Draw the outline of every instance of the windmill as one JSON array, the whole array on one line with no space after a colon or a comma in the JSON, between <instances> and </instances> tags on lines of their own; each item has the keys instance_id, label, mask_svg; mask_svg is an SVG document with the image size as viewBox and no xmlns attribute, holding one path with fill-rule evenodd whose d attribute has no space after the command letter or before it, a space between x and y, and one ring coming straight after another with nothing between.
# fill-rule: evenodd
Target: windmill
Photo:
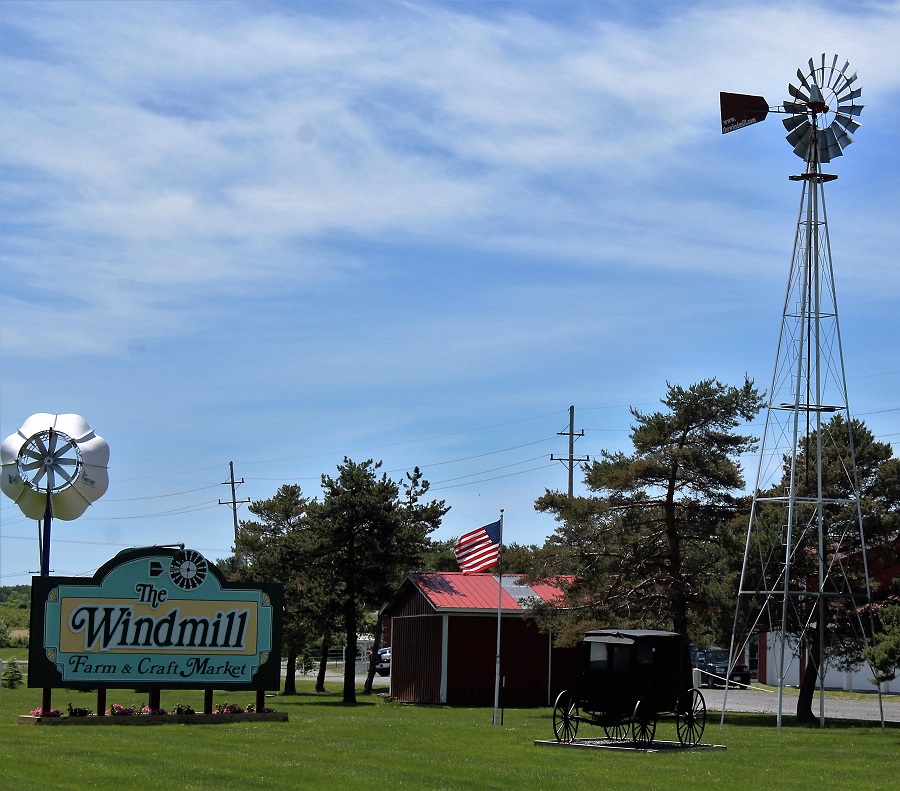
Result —
<instances>
[{"instance_id":1,"label":"windmill","mask_svg":"<svg viewBox=\"0 0 900 791\"><path fill-rule=\"evenodd\" d=\"M19 430L5 439L0 446L0 462L2 469L0 489L18 505L26 517L43 521L43 533L41 539L41 576L49 576L50 540L52 517L67 521L80 517L89 506L107 491L109 448L105 440L94 432L84 418L74 414L54 414L38 413L28 418Z\"/></svg>"},{"instance_id":2,"label":"windmill","mask_svg":"<svg viewBox=\"0 0 900 791\"><path fill-rule=\"evenodd\" d=\"M729 668L742 656L754 632L771 641L778 684L777 728L781 728L784 688L795 673L799 684L801 656L818 676L820 722L824 725L824 686L826 658L841 624L840 639L859 645L872 635L871 595L855 445L849 407L823 186L838 176L822 172L821 166L842 155L857 129L862 108L856 73L849 74L849 61L839 68L837 55L829 62L823 53L820 63L810 59L806 70L797 69L797 84L788 85L789 100L771 108L763 97L721 93L722 134L763 121L770 111L783 114L787 142L805 163L804 173L788 177L801 185L800 207L774 370L769 391L731 641Z\"/></svg>"}]
</instances>

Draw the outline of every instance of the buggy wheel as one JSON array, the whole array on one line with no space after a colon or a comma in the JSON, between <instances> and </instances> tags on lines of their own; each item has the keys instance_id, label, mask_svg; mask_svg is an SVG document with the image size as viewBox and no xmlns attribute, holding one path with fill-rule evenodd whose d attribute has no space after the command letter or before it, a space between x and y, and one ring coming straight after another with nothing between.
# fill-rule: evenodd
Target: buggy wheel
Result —
<instances>
[{"instance_id":1,"label":"buggy wheel","mask_svg":"<svg viewBox=\"0 0 900 791\"><path fill-rule=\"evenodd\" d=\"M554 731L557 741L567 743L571 742L576 738L579 722L579 714L577 702L569 692L565 690L558 695L553 712L553 723Z\"/></svg>"},{"instance_id":2,"label":"buggy wheel","mask_svg":"<svg viewBox=\"0 0 900 791\"><path fill-rule=\"evenodd\" d=\"M618 714L612 724L602 726L608 739L619 741L623 741L628 737L629 731L629 722L623 717Z\"/></svg>"},{"instance_id":3,"label":"buggy wheel","mask_svg":"<svg viewBox=\"0 0 900 791\"><path fill-rule=\"evenodd\" d=\"M641 710L640 702L636 707L635 716L631 724L631 728L632 740L635 746L640 749L647 749L651 745L655 735L656 723L655 716L651 716Z\"/></svg>"},{"instance_id":4,"label":"buggy wheel","mask_svg":"<svg viewBox=\"0 0 900 791\"><path fill-rule=\"evenodd\" d=\"M701 692L696 687L688 690L682 695L676 715L676 725L679 742L683 745L694 746L699 743L705 728L707 716L705 701Z\"/></svg>"}]
</instances>

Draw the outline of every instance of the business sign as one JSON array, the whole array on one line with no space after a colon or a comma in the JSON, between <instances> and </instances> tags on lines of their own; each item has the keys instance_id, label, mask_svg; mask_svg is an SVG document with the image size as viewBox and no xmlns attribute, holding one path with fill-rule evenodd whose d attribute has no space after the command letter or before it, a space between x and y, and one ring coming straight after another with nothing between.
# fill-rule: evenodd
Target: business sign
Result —
<instances>
[{"instance_id":1,"label":"business sign","mask_svg":"<svg viewBox=\"0 0 900 791\"><path fill-rule=\"evenodd\" d=\"M116 687L275 689L280 688L282 585L267 583L231 583L198 552L187 549L151 547L123 551L99 569L92 578L36 577L32 579L31 635L29 655L29 687L112 688Z\"/></svg>"}]
</instances>

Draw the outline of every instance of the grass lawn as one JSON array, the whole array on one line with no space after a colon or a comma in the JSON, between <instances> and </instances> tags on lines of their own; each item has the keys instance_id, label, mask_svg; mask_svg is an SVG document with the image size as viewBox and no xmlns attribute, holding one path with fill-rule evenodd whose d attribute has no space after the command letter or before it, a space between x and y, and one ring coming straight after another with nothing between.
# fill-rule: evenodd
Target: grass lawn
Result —
<instances>
[{"instance_id":1,"label":"grass lawn","mask_svg":"<svg viewBox=\"0 0 900 791\"><path fill-rule=\"evenodd\" d=\"M329 694L314 694L311 682L300 682L298 696L270 698L268 706L290 714L289 723L240 723L225 725L175 725L136 727L29 727L18 725L16 716L40 705L40 689L0 689L0 789L14 791L37 789L121 789L124 783L141 791L195 789L321 789L329 791L416 789L564 789L733 791L779 789L830 791L897 789L900 726L892 725L883 733L877 723L841 722L824 728L786 726L779 734L774 727L774 716L730 714L723 730L711 716L703 742L727 745L727 750L645 754L539 747L533 740L553 738L550 708L506 710L504 726L492 727L490 708L413 707L361 696L357 707L342 705L337 682ZM67 704L96 708L96 695L54 689L53 705L64 712ZM202 709L200 692L163 691L162 703L167 709L180 702ZM129 691L109 690L107 703L146 704L146 697ZM216 694L215 701L251 702L253 693ZM673 738L674 726L663 720L656 737ZM602 736L602 730L583 725L580 736Z\"/></svg>"}]
</instances>

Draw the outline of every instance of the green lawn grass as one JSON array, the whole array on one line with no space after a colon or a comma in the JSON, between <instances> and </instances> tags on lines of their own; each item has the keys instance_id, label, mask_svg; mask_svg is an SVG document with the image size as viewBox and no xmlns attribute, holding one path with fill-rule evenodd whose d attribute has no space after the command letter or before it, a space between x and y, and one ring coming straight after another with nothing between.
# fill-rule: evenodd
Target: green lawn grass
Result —
<instances>
[{"instance_id":1,"label":"green lawn grass","mask_svg":"<svg viewBox=\"0 0 900 791\"><path fill-rule=\"evenodd\" d=\"M337 682L330 693L315 695L310 682L300 682L299 696L269 698L269 706L290 715L289 723L238 723L226 725L174 725L139 727L28 727L17 724L17 716L39 705L40 689L0 689L0 789L14 791L37 789L121 789L123 784L140 790L223 789L321 789L329 791L429 789L572 789L731 791L773 789L834 791L896 789L900 753L900 726L892 725L883 733L877 723L834 723L824 729L787 726L777 733L772 715L730 715L723 730L711 716L703 742L728 745L726 751L685 751L649 754L536 747L533 740L553 737L550 708L506 710L503 726L492 726L490 708L411 707L361 695L358 706L342 705ZM65 711L67 703L95 708L96 695L54 689L53 706ZM182 702L201 709L201 692L163 691L164 708ZM129 691L109 690L107 703L144 704L146 697ZM253 693L216 694L215 701L251 702ZM657 738L672 738L671 722L660 722ZM583 725L581 735L602 736L602 730Z\"/></svg>"}]
</instances>

